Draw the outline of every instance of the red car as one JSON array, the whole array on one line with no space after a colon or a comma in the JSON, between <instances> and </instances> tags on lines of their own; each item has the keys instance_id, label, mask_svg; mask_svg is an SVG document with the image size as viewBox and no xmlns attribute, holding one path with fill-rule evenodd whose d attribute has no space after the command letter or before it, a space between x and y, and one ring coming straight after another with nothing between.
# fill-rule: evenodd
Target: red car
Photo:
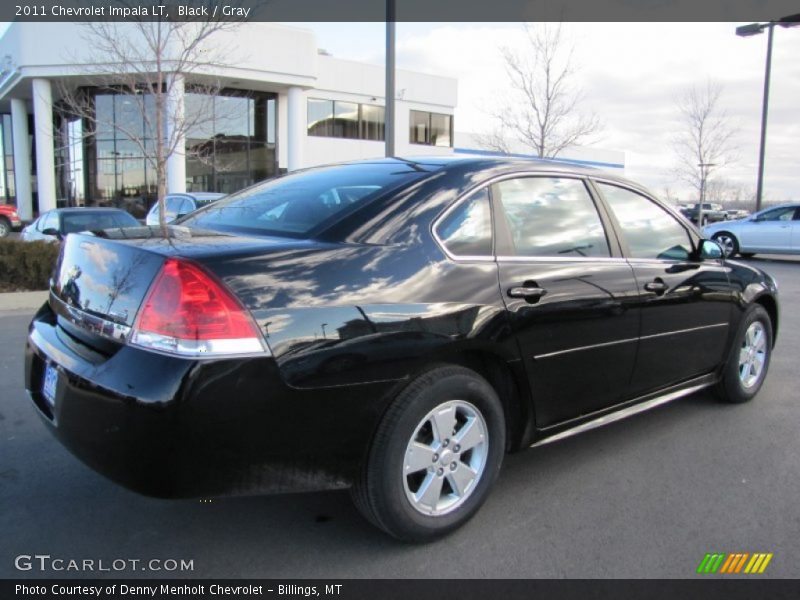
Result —
<instances>
[{"instance_id":1,"label":"red car","mask_svg":"<svg viewBox=\"0 0 800 600\"><path fill-rule=\"evenodd\" d=\"M8 236L11 231L20 229L22 223L16 209L13 205L5 204L0 204L0 238Z\"/></svg>"}]
</instances>

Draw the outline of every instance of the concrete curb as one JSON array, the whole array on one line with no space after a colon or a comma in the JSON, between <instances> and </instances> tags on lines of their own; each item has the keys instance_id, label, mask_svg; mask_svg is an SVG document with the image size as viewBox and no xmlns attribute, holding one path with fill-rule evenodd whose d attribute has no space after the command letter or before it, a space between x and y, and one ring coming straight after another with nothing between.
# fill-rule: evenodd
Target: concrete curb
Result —
<instances>
[{"instance_id":1,"label":"concrete curb","mask_svg":"<svg viewBox=\"0 0 800 600\"><path fill-rule=\"evenodd\" d=\"M14 292L0 293L0 312L28 310L36 310L47 300L49 292L45 291L24 292Z\"/></svg>"}]
</instances>

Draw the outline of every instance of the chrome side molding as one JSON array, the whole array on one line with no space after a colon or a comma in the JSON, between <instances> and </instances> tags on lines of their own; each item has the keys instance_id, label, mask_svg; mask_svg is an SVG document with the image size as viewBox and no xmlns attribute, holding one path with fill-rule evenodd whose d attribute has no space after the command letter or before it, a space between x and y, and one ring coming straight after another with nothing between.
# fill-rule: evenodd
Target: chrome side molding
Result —
<instances>
[{"instance_id":1,"label":"chrome side molding","mask_svg":"<svg viewBox=\"0 0 800 600\"><path fill-rule=\"evenodd\" d=\"M638 403L580 424L556 434L533 443L530 447L536 447L567 438L626 418L665 404L677 399L684 397L711 386L710 381L682 389L670 392L643 402Z\"/></svg>"}]
</instances>

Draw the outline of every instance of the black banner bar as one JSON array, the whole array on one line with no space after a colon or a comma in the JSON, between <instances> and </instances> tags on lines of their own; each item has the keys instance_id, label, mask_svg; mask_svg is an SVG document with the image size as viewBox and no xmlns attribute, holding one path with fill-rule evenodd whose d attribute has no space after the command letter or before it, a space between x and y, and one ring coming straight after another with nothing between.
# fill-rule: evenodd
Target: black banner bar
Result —
<instances>
[{"instance_id":1,"label":"black banner bar","mask_svg":"<svg viewBox=\"0 0 800 600\"><path fill-rule=\"evenodd\" d=\"M544 21L600 22L623 21L732 21L739 22L775 20L800 12L798 0L460 0L396 0L396 21L401 22L471 22ZM194 21L221 20L312 22L374 22L385 21L386 0L91 0L13 0L0 6L0 21L96 21L157 20L161 19Z\"/></svg>"},{"instance_id":2,"label":"black banner bar","mask_svg":"<svg viewBox=\"0 0 800 600\"><path fill-rule=\"evenodd\" d=\"M229 598L300 600L308 598L326 598L330 600L429 600L501 598L505 600L557 599L562 600L623 600L629 598L656 600L770 600L795 599L800 597L800 580L773 580L744 578L701 578L678 580L421 580L175 580L113 580L109 579L37 580L0 580L0 596L3 600L20 599L66 600L89 599L106 600L129 599L182 600L187 599L216 600Z\"/></svg>"}]
</instances>

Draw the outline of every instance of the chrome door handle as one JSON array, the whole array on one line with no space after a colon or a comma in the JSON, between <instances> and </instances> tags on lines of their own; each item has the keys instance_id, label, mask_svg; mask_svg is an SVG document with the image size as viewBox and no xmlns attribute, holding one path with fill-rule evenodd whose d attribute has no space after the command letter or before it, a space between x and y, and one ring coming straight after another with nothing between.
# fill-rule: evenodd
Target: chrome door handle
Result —
<instances>
[{"instance_id":1,"label":"chrome door handle","mask_svg":"<svg viewBox=\"0 0 800 600\"><path fill-rule=\"evenodd\" d=\"M514 298L537 299L541 297L547 293L547 290L539 287L514 287L507 289L508 296Z\"/></svg>"},{"instance_id":2,"label":"chrome door handle","mask_svg":"<svg viewBox=\"0 0 800 600\"><path fill-rule=\"evenodd\" d=\"M649 282L644 285L644 289L647 291L653 292L657 294L663 294L668 288L666 283L658 279L654 280L656 281Z\"/></svg>"}]
</instances>

